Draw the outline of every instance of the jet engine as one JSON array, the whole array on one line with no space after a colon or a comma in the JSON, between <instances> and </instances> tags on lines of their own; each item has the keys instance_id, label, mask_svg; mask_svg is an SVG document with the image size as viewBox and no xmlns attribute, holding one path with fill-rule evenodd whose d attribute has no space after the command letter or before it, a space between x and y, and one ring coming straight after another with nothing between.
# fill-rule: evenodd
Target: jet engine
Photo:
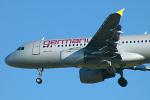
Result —
<instances>
[{"instance_id":1,"label":"jet engine","mask_svg":"<svg viewBox=\"0 0 150 100\"><path fill-rule=\"evenodd\" d=\"M107 73L105 69L80 69L79 73L80 77L80 81L83 83L94 83L101 82L108 78L115 77L115 73L114 75Z\"/></svg>"}]
</instances>

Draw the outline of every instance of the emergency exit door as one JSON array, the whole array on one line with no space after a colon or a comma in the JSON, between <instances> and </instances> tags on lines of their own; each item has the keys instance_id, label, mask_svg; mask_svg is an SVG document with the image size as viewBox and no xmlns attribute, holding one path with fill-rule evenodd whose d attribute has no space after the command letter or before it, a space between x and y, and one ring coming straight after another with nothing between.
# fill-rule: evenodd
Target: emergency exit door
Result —
<instances>
[{"instance_id":1,"label":"emergency exit door","mask_svg":"<svg viewBox=\"0 0 150 100\"><path fill-rule=\"evenodd\" d=\"M32 54L33 55L39 55L40 53L40 45L41 41L37 41L33 43Z\"/></svg>"}]
</instances>

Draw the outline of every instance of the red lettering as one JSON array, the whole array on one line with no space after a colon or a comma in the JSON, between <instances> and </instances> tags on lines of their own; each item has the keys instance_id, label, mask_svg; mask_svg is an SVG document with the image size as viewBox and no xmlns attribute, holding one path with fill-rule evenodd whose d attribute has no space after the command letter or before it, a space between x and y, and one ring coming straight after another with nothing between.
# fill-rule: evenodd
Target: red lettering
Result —
<instances>
[{"instance_id":1,"label":"red lettering","mask_svg":"<svg viewBox=\"0 0 150 100\"><path fill-rule=\"evenodd\" d=\"M49 46L50 45L50 41L48 40L46 41L44 41L43 45L45 46Z\"/></svg>"},{"instance_id":2,"label":"red lettering","mask_svg":"<svg viewBox=\"0 0 150 100\"><path fill-rule=\"evenodd\" d=\"M87 43L89 43L88 37L87 39Z\"/></svg>"},{"instance_id":3,"label":"red lettering","mask_svg":"<svg viewBox=\"0 0 150 100\"><path fill-rule=\"evenodd\" d=\"M62 41L62 45L64 40L58 40L57 44L59 44L60 41Z\"/></svg>"},{"instance_id":4,"label":"red lettering","mask_svg":"<svg viewBox=\"0 0 150 100\"><path fill-rule=\"evenodd\" d=\"M79 43L79 39L73 39L72 43Z\"/></svg>"},{"instance_id":5,"label":"red lettering","mask_svg":"<svg viewBox=\"0 0 150 100\"><path fill-rule=\"evenodd\" d=\"M118 39L119 42L120 38L120 36Z\"/></svg>"},{"instance_id":6,"label":"red lettering","mask_svg":"<svg viewBox=\"0 0 150 100\"><path fill-rule=\"evenodd\" d=\"M85 44L86 42L86 38L82 38L84 39L80 39L79 42L80 44L82 40L83 41L84 41Z\"/></svg>"},{"instance_id":7,"label":"red lettering","mask_svg":"<svg viewBox=\"0 0 150 100\"><path fill-rule=\"evenodd\" d=\"M66 45L69 40L71 45L72 39L65 39L67 40L62 40L58 40L57 44L59 44L60 42L61 41L61 45L62 44L64 44L64 41L66 41Z\"/></svg>"},{"instance_id":8,"label":"red lettering","mask_svg":"<svg viewBox=\"0 0 150 100\"><path fill-rule=\"evenodd\" d=\"M51 43L53 45L57 44L57 40L52 40Z\"/></svg>"},{"instance_id":9,"label":"red lettering","mask_svg":"<svg viewBox=\"0 0 150 100\"><path fill-rule=\"evenodd\" d=\"M69 40L71 45L72 39L66 39L68 40L63 40L66 41L66 45Z\"/></svg>"},{"instance_id":10,"label":"red lettering","mask_svg":"<svg viewBox=\"0 0 150 100\"><path fill-rule=\"evenodd\" d=\"M71 39L57 40L50 40L52 41L48 40L47 40L43 42L43 46L47 46L46 47L50 46L51 43L51 45L60 44L66 44L70 43L68 44L75 43L84 43L82 42L87 43L85 42L89 43L89 39L87 38L82 38L78 39ZM119 37L119 39L120 39L120 38Z\"/></svg>"}]
</instances>

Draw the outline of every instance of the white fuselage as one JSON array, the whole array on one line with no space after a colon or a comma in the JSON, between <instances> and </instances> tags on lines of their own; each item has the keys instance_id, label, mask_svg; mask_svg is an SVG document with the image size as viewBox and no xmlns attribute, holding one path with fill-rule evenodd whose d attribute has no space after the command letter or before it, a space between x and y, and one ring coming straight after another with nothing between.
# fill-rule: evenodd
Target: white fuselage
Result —
<instances>
[{"instance_id":1,"label":"white fuselage","mask_svg":"<svg viewBox=\"0 0 150 100\"><path fill-rule=\"evenodd\" d=\"M15 67L24 68L30 68L28 69L37 68L41 68L39 67L46 68L52 68L71 67L88 68L93 69L102 69L107 67L107 64L105 63L99 62L95 63L83 63L75 65L68 62L69 63L68 65L63 63L61 59L61 53L62 51L71 52L71 49L78 51L84 49L91 39L92 38L75 38L71 39L63 39L47 40L43 40L31 42L23 45L16 51L11 54L6 58L9 62L8 64ZM112 65L116 68L125 67L129 67L145 63L150 63L150 52L149 54L150 48L150 35L123 35L125 36L120 36L119 45L118 43L117 48L120 54L121 54L123 58L124 59L120 61L116 60L112 60Z\"/></svg>"}]
</instances>

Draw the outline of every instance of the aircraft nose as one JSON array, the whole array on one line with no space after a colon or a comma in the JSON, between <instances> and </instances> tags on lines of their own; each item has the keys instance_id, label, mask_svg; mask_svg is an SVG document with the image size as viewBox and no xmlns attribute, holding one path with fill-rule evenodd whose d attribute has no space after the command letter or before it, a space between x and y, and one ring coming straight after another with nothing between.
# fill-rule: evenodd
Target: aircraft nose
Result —
<instances>
[{"instance_id":1,"label":"aircraft nose","mask_svg":"<svg viewBox=\"0 0 150 100\"><path fill-rule=\"evenodd\" d=\"M11 54L9 55L5 58L5 63L10 66L11 66L13 61L11 60L13 60L11 56Z\"/></svg>"}]
</instances>

